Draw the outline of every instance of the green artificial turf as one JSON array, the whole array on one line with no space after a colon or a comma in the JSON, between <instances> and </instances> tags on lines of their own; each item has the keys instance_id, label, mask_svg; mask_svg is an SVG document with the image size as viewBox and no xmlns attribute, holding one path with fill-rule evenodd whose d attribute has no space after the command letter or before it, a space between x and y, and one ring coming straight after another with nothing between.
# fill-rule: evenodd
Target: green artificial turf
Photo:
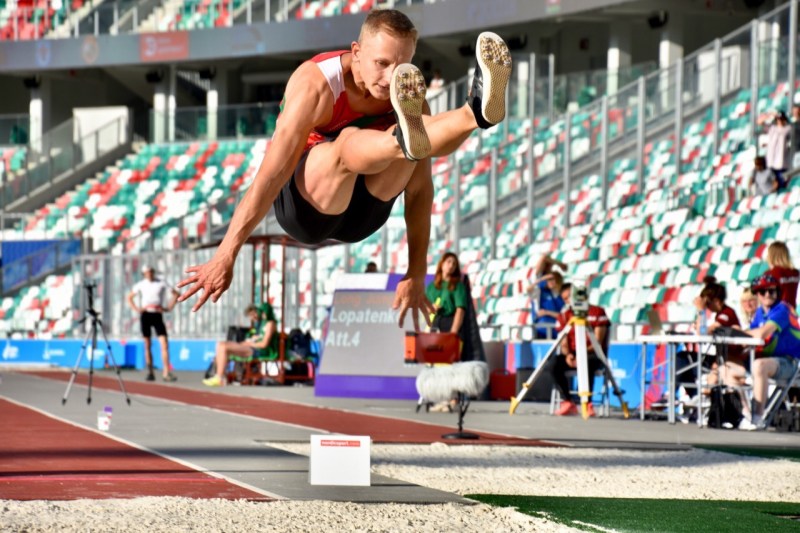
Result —
<instances>
[{"instance_id":1,"label":"green artificial turf","mask_svg":"<svg viewBox=\"0 0 800 533\"><path fill-rule=\"evenodd\" d=\"M691 500L560 497L491 495L470 495L466 497L499 507L515 507L522 513L544 518L585 531L662 532L712 533L729 532L800 532L800 504L790 503L735 501L699 501Z\"/></svg>"},{"instance_id":2,"label":"green artificial turf","mask_svg":"<svg viewBox=\"0 0 800 533\"><path fill-rule=\"evenodd\" d=\"M708 450L747 456L751 456L767 458L784 459L800 462L800 447L796 448L755 447L715 445L695 445L694 447Z\"/></svg>"}]
</instances>

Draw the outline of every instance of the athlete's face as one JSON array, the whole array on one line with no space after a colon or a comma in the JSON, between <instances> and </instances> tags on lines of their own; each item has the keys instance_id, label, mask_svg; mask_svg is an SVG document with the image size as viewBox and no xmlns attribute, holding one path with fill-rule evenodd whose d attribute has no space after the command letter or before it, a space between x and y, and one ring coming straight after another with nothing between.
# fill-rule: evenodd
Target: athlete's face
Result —
<instances>
[{"instance_id":1,"label":"athlete's face","mask_svg":"<svg viewBox=\"0 0 800 533\"><path fill-rule=\"evenodd\" d=\"M413 39L408 37L398 37L383 31L372 33L365 32L360 42L354 42L351 47L356 71L360 77L364 90L368 91L374 98L387 101L390 97L390 88L391 76L394 70L399 64L411 62L415 49L415 43Z\"/></svg>"}]
</instances>

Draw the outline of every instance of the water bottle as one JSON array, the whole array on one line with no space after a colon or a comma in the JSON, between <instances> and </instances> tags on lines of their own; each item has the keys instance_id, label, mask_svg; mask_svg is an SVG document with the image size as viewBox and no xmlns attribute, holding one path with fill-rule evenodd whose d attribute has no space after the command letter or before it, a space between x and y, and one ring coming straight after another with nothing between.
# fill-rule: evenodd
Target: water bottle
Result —
<instances>
[{"instance_id":1,"label":"water bottle","mask_svg":"<svg viewBox=\"0 0 800 533\"><path fill-rule=\"evenodd\" d=\"M699 311L700 316L699 335L706 335L708 331L707 315L705 309Z\"/></svg>"}]
</instances>

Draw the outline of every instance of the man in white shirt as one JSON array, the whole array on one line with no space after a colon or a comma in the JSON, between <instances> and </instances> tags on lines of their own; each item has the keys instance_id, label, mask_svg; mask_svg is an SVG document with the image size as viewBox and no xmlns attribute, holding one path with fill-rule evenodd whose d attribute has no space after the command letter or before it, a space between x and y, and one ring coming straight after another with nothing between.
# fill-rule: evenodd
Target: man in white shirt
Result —
<instances>
[{"instance_id":1,"label":"man in white shirt","mask_svg":"<svg viewBox=\"0 0 800 533\"><path fill-rule=\"evenodd\" d=\"M166 329L163 319L163 312L172 310L176 303L179 292L162 280L155 279L155 271L153 267L146 265L141 268L145 279L135 284L128 296L128 303L135 312L140 313L141 331L144 339L145 357L148 373L146 381L155 381L151 351L151 333L154 328L161 346L162 362L162 373L164 381L173 382L177 379L170 371L169 355ZM168 306L163 305L168 292L173 296ZM139 305L134 301L137 295L139 296Z\"/></svg>"}]
</instances>

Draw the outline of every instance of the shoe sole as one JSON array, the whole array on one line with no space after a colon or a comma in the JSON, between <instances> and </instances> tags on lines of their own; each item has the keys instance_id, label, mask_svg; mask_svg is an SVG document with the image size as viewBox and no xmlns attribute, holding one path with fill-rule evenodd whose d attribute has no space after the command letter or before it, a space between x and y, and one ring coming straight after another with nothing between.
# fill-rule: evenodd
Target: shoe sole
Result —
<instances>
[{"instance_id":1,"label":"shoe sole","mask_svg":"<svg viewBox=\"0 0 800 533\"><path fill-rule=\"evenodd\" d=\"M426 158L431 153L431 146L422 117L422 113L426 92L426 86L424 78L418 68L410 64L401 64L395 70L392 77L390 87L391 102L397 118L397 126L400 130L405 148L405 154L409 159L418 160Z\"/></svg>"},{"instance_id":2,"label":"shoe sole","mask_svg":"<svg viewBox=\"0 0 800 533\"><path fill-rule=\"evenodd\" d=\"M506 113L506 90L511 74L512 62L509 50L505 42L497 34L490 32L483 32L478 36L476 50L476 58L482 73L483 91L481 100L483 118L488 122L495 125L504 120Z\"/></svg>"}]
</instances>

